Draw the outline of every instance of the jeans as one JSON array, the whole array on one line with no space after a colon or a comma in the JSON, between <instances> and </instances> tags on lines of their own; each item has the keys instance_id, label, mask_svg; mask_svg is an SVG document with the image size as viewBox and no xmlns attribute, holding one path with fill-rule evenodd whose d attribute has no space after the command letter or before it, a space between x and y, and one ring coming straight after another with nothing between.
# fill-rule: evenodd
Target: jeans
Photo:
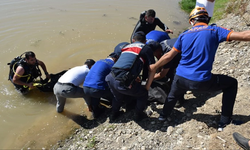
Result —
<instances>
[{"instance_id":1,"label":"jeans","mask_svg":"<svg viewBox=\"0 0 250 150\"><path fill-rule=\"evenodd\" d=\"M163 110L163 114L169 116L171 113L178 99L180 99L187 90L202 92L207 91L215 91L222 90L223 94L222 99L222 115L224 116L231 117L233 113L233 109L237 93L238 83L236 79L225 75L212 74L211 80L203 82L193 81L192 81L182 77L175 75L168 98L166 99Z\"/></svg>"},{"instance_id":2,"label":"jeans","mask_svg":"<svg viewBox=\"0 0 250 150\"><path fill-rule=\"evenodd\" d=\"M94 111L98 111L100 100L100 98L104 98L108 100L112 100L111 101L113 100L113 95L110 90L111 89L107 88L104 90L97 89L89 87L85 87L85 85L83 88L85 93L87 93L85 94L91 97L90 105L93 110Z\"/></svg>"},{"instance_id":3,"label":"jeans","mask_svg":"<svg viewBox=\"0 0 250 150\"><path fill-rule=\"evenodd\" d=\"M90 97L86 95L81 87L64 84L61 84L57 82L54 87L53 90L57 100L57 104L56 105L57 112L61 112L65 109L64 108L66 102L66 98L84 98L84 99L88 106L89 105L90 99Z\"/></svg>"}]
</instances>

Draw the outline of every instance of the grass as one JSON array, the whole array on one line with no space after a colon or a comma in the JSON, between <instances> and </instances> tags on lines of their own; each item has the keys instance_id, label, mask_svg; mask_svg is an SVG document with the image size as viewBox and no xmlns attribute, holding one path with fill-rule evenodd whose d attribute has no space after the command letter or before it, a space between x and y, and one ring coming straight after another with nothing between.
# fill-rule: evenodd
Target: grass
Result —
<instances>
[{"instance_id":1,"label":"grass","mask_svg":"<svg viewBox=\"0 0 250 150\"><path fill-rule=\"evenodd\" d=\"M187 13L189 14L194 8L196 4L196 0L183 0L179 2L179 4L182 10L183 10Z\"/></svg>"},{"instance_id":2,"label":"grass","mask_svg":"<svg viewBox=\"0 0 250 150\"><path fill-rule=\"evenodd\" d=\"M247 5L249 2L244 1L246 0L216 0L215 2L214 9L213 18L212 16L211 22L214 22L223 18L226 14L233 13L236 15L242 15L245 13L245 9ZM196 4L196 0L183 0L179 2L179 4L182 10L189 14L192 11Z\"/></svg>"},{"instance_id":3,"label":"grass","mask_svg":"<svg viewBox=\"0 0 250 150\"><path fill-rule=\"evenodd\" d=\"M91 149L95 147L96 141L95 136L90 139L88 139L88 142L86 146L87 148Z\"/></svg>"}]
</instances>

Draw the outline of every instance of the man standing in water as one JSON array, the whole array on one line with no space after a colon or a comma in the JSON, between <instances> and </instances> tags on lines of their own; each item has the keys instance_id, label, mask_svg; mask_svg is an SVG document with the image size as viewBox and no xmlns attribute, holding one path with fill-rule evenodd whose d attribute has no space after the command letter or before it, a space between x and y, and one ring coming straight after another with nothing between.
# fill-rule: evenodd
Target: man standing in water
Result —
<instances>
[{"instance_id":1,"label":"man standing in water","mask_svg":"<svg viewBox=\"0 0 250 150\"><path fill-rule=\"evenodd\" d=\"M156 16L156 12L152 9L148 9L150 10L145 11L140 14L140 18L135 27L131 36L130 40L131 44L133 42L132 38L133 39L135 33L140 31L144 32L145 35L149 33L150 31L155 30L156 26L158 26L164 31L168 33L172 33L173 35L173 31L168 28L165 24L161 22L159 18L155 17Z\"/></svg>"},{"instance_id":2,"label":"man standing in water","mask_svg":"<svg viewBox=\"0 0 250 150\"><path fill-rule=\"evenodd\" d=\"M17 68L16 69L12 68L9 68L15 70L13 73L14 73L14 75L12 79L12 81L15 86L15 88L23 94L27 94L29 90L30 89L34 88L33 84L33 80L39 76L41 76L41 73L39 69L38 70L38 66L39 64L42 68L45 74L48 79L50 78L50 76L47 71L45 64L41 61L37 59L36 58L35 53L31 51L29 51L25 53L25 58L16 63Z\"/></svg>"},{"instance_id":3,"label":"man standing in water","mask_svg":"<svg viewBox=\"0 0 250 150\"><path fill-rule=\"evenodd\" d=\"M190 14L189 18L189 22L193 27L180 35L177 40L170 52L163 55L161 59L155 64L155 69L167 63L172 59L179 53L181 53L181 59L176 71L176 75L172 84L171 90L165 102L162 114L160 115L159 120L165 120L171 113L178 99L180 99L187 90L196 91L215 91L222 90L223 94L222 99L222 111L220 120L218 124L218 131L222 131L225 126L231 123L238 124L241 122L232 122L233 109L237 93L238 83L236 79L226 75L216 74L211 73L215 55L220 42L227 41L235 40L242 41L250 41L250 30L246 31L238 32L234 32L230 30L220 27L213 25L208 26L209 17L207 12L204 7L196 7Z\"/></svg>"},{"instance_id":4,"label":"man standing in water","mask_svg":"<svg viewBox=\"0 0 250 150\"><path fill-rule=\"evenodd\" d=\"M79 66L77 66L68 70L67 72L60 77L58 81L55 85L53 89L57 100L56 109L58 113L59 113L63 112L66 101L66 98L84 98L84 99L90 109L90 97L85 94L83 90L84 89L78 86L85 82L84 81L87 75L91 68L95 63L96 62L92 59L87 59L84 64L85 65Z\"/></svg>"}]
</instances>

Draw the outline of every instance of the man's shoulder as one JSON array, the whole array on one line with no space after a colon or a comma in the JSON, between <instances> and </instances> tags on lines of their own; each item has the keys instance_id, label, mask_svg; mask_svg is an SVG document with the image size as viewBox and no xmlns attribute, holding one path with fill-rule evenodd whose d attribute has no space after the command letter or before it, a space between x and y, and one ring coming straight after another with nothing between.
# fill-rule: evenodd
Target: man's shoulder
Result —
<instances>
[{"instance_id":1,"label":"man's shoulder","mask_svg":"<svg viewBox=\"0 0 250 150\"><path fill-rule=\"evenodd\" d=\"M146 11L144 11L140 13L140 18L138 19L142 20L145 16L146 14Z\"/></svg>"}]
</instances>

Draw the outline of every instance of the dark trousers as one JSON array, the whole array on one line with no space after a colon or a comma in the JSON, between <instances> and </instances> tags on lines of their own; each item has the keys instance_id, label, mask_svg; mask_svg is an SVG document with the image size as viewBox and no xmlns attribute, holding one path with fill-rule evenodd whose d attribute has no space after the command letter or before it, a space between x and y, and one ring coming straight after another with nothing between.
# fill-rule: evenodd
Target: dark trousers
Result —
<instances>
[{"instance_id":1,"label":"dark trousers","mask_svg":"<svg viewBox=\"0 0 250 150\"><path fill-rule=\"evenodd\" d=\"M85 87L84 85L83 89L86 95L90 96L91 97L90 104L91 108L95 111L98 111L99 108L100 98L104 98L108 100L113 100L113 95L108 87L104 90L97 89L89 87Z\"/></svg>"},{"instance_id":2,"label":"dark trousers","mask_svg":"<svg viewBox=\"0 0 250 150\"><path fill-rule=\"evenodd\" d=\"M192 81L182 77L175 75L171 88L171 90L165 102L163 110L163 114L169 116L171 113L178 99L180 99L187 90L202 92L209 91L217 91L222 90L223 94L222 99L222 115L224 116L231 117L233 113L233 109L237 93L238 83L236 79L225 75L219 75L213 74L210 80L208 81L202 82Z\"/></svg>"},{"instance_id":3,"label":"dark trousers","mask_svg":"<svg viewBox=\"0 0 250 150\"><path fill-rule=\"evenodd\" d=\"M131 98L132 97L136 98L137 102L136 105L136 109L137 113L142 113L143 111L146 107L148 95L148 91L138 82L134 82L133 87L132 85L131 89L126 88L120 85L120 81L116 80L115 79L111 73L110 74L106 76L106 80L109 86L111 91L113 94L115 98L112 103L112 109L113 113L117 112L119 111L123 101L129 101Z\"/></svg>"}]
</instances>

